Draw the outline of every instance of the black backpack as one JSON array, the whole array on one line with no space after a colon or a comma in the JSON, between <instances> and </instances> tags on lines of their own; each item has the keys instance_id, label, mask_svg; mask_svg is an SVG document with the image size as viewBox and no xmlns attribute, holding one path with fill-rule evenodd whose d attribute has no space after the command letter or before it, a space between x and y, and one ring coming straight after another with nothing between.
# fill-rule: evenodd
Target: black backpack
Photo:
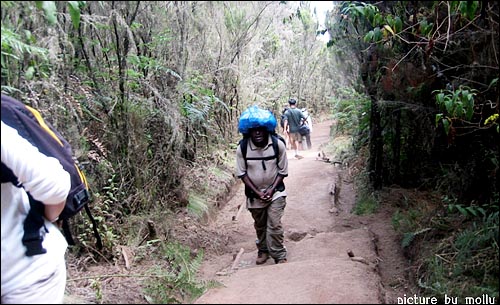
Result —
<instances>
[{"instance_id":1,"label":"black backpack","mask_svg":"<svg viewBox=\"0 0 500 305\"><path fill-rule=\"evenodd\" d=\"M284 138L280 135L276 133L271 133L272 144L274 152L274 156L266 157L251 158L247 158L247 149L248 145L249 135L245 135L239 142L239 146L241 147L241 151L246 164L248 160L267 160L276 159L277 165L279 169L279 149L278 140L282 141L286 146L286 142ZM245 195L249 198L257 198L256 194L245 184ZM282 181L276 188L276 190L281 191L285 191L285 186Z\"/></svg>"},{"instance_id":2,"label":"black backpack","mask_svg":"<svg viewBox=\"0 0 500 305\"><path fill-rule=\"evenodd\" d=\"M1 94L1 119L7 125L17 130L20 135L38 148L40 152L48 156L57 158L65 170L71 175L71 188L67 198L65 206L58 219L62 221L63 232L69 245L75 245L69 227L69 219L78 213L84 208L92 223L95 237L96 236L98 249L102 249L102 243L97 229L97 225L88 206L90 199L86 178L73 158L71 146L60 133L44 120L38 111L11 97ZM31 256L46 253L46 249L42 247L43 236L41 234L41 228L47 230L44 226L44 204L34 199L28 192L30 204L30 210L24 223L24 235L22 241L27 248L26 255ZM1 167L1 183L11 182L18 187L22 187L14 173L2 162Z\"/></svg>"}]
</instances>

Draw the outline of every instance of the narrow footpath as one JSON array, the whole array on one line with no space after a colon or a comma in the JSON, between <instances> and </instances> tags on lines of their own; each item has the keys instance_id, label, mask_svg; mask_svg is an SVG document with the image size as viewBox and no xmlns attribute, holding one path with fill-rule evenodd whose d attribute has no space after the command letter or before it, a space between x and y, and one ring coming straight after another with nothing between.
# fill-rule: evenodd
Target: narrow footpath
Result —
<instances>
[{"instance_id":1,"label":"narrow footpath","mask_svg":"<svg viewBox=\"0 0 500 305\"><path fill-rule=\"evenodd\" d=\"M354 221L350 212L354 204L355 196L351 181L347 178L342 167L327 161L321 152L329 140L331 120L314 124L312 136L313 149L300 152L305 157L300 160L294 158L294 152L288 149L289 175L285 180L288 196L283 221L285 232L285 245L288 251L288 263L276 265L271 258L263 265L255 265L257 253L253 223L250 213L243 206L245 201L242 183L232 198L222 207L212 225L229 233L229 252L209 255L202 265L200 273L203 278L213 280L221 284L209 290L193 303L200 304L274 304L279 303L312 304L340 303L347 304L372 304L385 303L378 268L379 259L373 233L362 223Z\"/></svg>"}]
</instances>

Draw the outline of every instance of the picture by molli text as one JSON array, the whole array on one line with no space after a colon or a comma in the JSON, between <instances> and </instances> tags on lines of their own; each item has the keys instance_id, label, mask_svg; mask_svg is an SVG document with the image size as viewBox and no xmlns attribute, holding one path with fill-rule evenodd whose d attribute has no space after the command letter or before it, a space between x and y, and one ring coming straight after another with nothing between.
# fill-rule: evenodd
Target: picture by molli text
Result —
<instances>
[{"instance_id":1,"label":"picture by molli text","mask_svg":"<svg viewBox=\"0 0 500 305\"><path fill-rule=\"evenodd\" d=\"M497 304L497 299L486 294L476 297L465 297L461 298L457 297L449 296L446 293L443 298L432 297L426 296L426 297L414 295L408 295L404 294L403 297L397 297L397 304L439 304L486 304Z\"/></svg>"}]
</instances>

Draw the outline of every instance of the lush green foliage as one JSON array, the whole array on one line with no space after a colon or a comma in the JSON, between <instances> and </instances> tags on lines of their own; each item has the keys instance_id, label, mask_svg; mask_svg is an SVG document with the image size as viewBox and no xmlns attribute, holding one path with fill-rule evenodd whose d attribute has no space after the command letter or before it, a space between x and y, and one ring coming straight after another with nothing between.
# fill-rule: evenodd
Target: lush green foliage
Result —
<instances>
[{"instance_id":1,"label":"lush green foliage","mask_svg":"<svg viewBox=\"0 0 500 305\"><path fill-rule=\"evenodd\" d=\"M161 304L183 304L188 303L200 296L205 291L207 286L197 280L196 273L201 265L203 255L203 251L192 257L190 248L175 242L164 245L159 248L160 255L157 260L167 262L168 266L159 265L149 270L148 274L151 277L146 281L145 288L146 296L152 303Z\"/></svg>"},{"instance_id":2,"label":"lush green foliage","mask_svg":"<svg viewBox=\"0 0 500 305\"><path fill-rule=\"evenodd\" d=\"M499 215L497 206L497 211L481 217L477 217L465 227L453 234L452 238L442 241L435 249L436 255L426 259L424 263L425 267L420 275L420 283L426 290L428 294L441 296L445 294L458 296L462 299L466 297L479 297L485 294L492 298L498 299L499 295L498 287L499 283L498 275L500 271L498 263L499 259Z\"/></svg>"},{"instance_id":3,"label":"lush green foliage","mask_svg":"<svg viewBox=\"0 0 500 305\"><path fill-rule=\"evenodd\" d=\"M498 297L498 256L498 213L490 207L498 205L500 163L498 156L499 135L498 114L498 21L498 3L476 1L405 2L344 1L340 3L337 14L333 14L327 26L332 39L328 45L337 49L339 54L348 58L352 50L359 60L363 94L367 92L370 99L370 112L369 138L370 154L367 168L373 188L396 185L446 193L447 212L412 203L398 210L393 217L393 225L402 235L402 245L413 258L426 260L421 269L420 283L427 295L453 293L459 296L487 294ZM454 222L458 219L465 221L463 229ZM417 251L424 243L429 252ZM481 264L486 267L473 270L472 266ZM349 113L352 108L344 107Z\"/></svg>"}]
</instances>

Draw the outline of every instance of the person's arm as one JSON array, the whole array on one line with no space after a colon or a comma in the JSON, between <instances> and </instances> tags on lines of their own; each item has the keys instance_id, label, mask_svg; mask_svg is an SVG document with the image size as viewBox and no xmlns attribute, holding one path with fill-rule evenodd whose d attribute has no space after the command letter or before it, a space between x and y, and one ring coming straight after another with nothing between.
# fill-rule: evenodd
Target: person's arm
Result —
<instances>
[{"instance_id":1,"label":"person's arm","mask_svg":"<svg viewBox=\"0 0 500 305\"><path fill-rule=\"evenodd\" d=\"M265 198L265 193L258 189L250 178L247 174L247 170L246 163L243 157L242 151L240 146L238 146L236 153L236 165L237 177L241 179L244 184L248 187L256 194L259 199L267 201L271 199L272 198Z\"/></svg>"},{"instance_id":2,"label":"person's arm","mask_svg":"<svg viewBox=\"0 0 500 305\"><path fill-rule=\"evenodd\" d=\"M14 129L6 124L2 120L1 127L1 133L2 137L1 146L1 160L13 173L26 191L35 199L45 204L45 216L49 221L53 221L60 213L64 207L67 196L71 186L70 175L63 168L59 161L55 158L49 157L39 152L40 151L25 139Z\"/></svg>"},{"instance_id":3,"label":"person's arm","mask_svg":"<svg viewBox=\"0 0 500 305\"><path fill-rule=\"evenodd\" d=\"M278 141L279 153L278 173L276 178L271 186L267 188L263 195L264 200L272 200L273 195L276 191L277 186L281 184L283 182L284 178L288 176L288 161L286 148L284 144L280 141Z\"/></svg>"},{"instance_id":4,"label":"person's arm","mask_svg":"<svg viewBox=\"0 0 500 305\"><path fill-rule=\"evenodd\" d=\"M266 201L270 200L270 198L267 198L266 194L268 193L268 189L264 192L257 188L252 181L248 176L249 175L246 175L242 177L241 178L244 184L250 188L261 200L265 200Z\"/></svg>"},{"instance_id":5,"label":"person's arm","mask_svg":"<svg viewBox=\"0 0 500 305\"><path fill-rule=\"evenodd\" d=\"M287 113L285 113L284 120L284 132L287 134L289 134L289 129L288 118Z\"/></svg>"},{"instance_id":6,"label":"person's arm","mask_svg":"<svg viewBox=\"0 0 500 305\"><path fill-rule=\"evenodd\" d=\"M55 204L45 205L44 210L44 214L45 218L51 222L55 222L59 220L59 216L63 210L66 202L66 200L65 200L61 202L57 204Z\"/></svg>"},{"instance_id":7,"label":"person's arm","mask_svg":"<svg viewBox=\"0 0 500 305\"><path fill-rule=\"evenodd\" d=\"M276 191L276 187L283 181L284 177L285 176L279 175L278 174L273 184L264 191L261 196L261 199L265 201L270 201Z\"/></svg>"}]
</instances>

